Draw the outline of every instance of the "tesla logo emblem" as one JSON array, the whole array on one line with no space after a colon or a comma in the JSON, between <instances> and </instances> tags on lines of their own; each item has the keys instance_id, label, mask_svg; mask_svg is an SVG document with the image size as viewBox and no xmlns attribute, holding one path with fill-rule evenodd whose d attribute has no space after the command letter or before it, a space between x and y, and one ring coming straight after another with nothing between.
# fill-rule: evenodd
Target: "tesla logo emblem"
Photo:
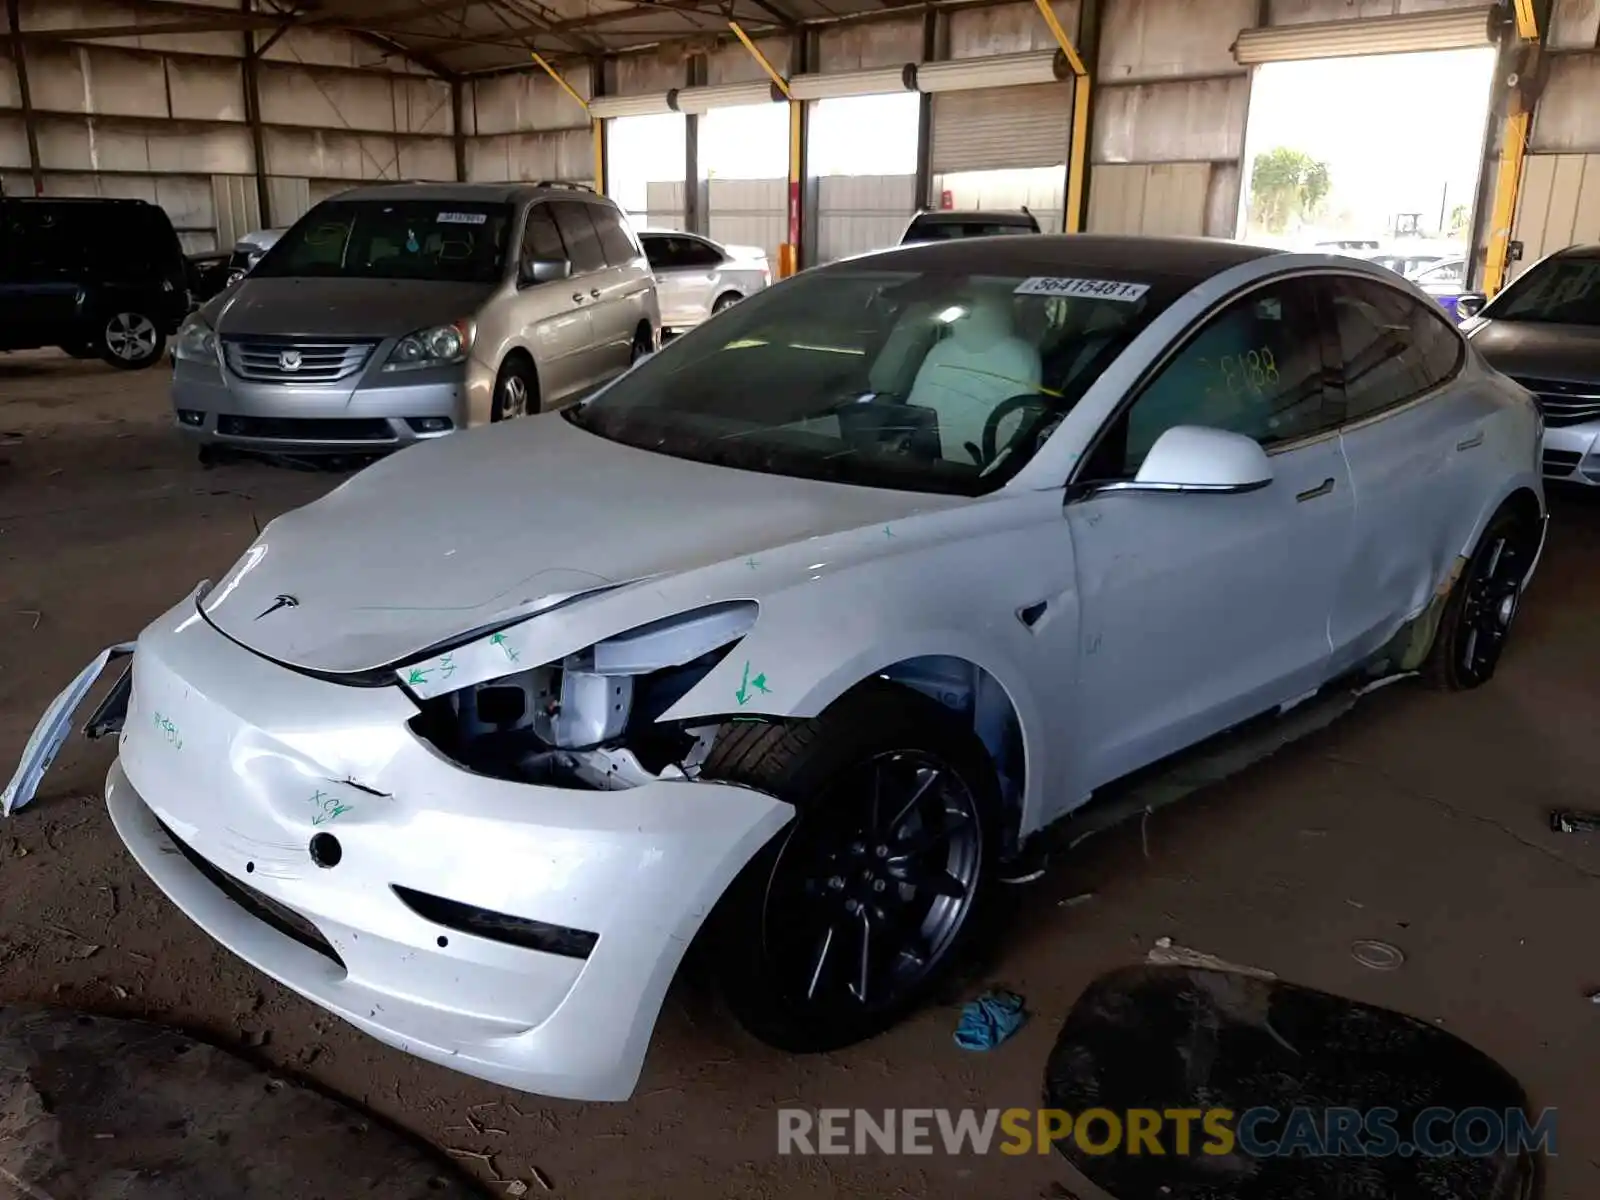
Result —
<instances>
[{"instance_id":1,"label":"tesla logo emblem","mask_svg":"<svg viewBox=\"0 0 1600 1200\"><path fill-rule=\"evenodd\" d=\"M298 372L302 365L302 356L300 350L283 350L279 356L279 364L281 369L286 372Z\"/></svg>"},{"instance_id":2,"label":"tesla logo emblem","mask_svg":"<svg viewBox=\"0 0 1600 1200\"><path fill-rule=\"evenodd\" d=\"M299 601L295 596L287 594L279 594L274 599L271 605L261 612L255 619L259 620L281 609L298 607Z\"/></svg>"}]
</instances>

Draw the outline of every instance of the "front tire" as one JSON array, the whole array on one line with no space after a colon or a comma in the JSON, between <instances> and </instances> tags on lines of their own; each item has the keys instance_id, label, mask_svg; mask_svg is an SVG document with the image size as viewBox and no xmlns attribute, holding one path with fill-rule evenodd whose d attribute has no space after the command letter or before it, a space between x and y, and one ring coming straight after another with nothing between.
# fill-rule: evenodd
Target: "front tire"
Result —
<instances>
[{"instance_id":1,"label":"front tire","mask_svg":"<svg viewBox=\"0 0 1600 1200\"><path fill-rule=\"evenodd\" d=\"M109 315L101 326L97 344L100 355L108 364L119 369L136 370L147 368L159 360L165 348L166 340L155 321L147 314L135 311L122 311Z\"/></svg>"},{"instance_id":2,"label":"front tire","mask_svg":"<svg viewBox=\"0 0 1600 1200\"><path fill-rule=\"evenodd\" d=\"M497 376L491 408L491 421L496 422L514 419L539 411L539 394L536 374L531 364L519 357L511 357L503 363Z\"/></svg>"},{"instance_id":3,"label":"front tire","mask_svg":"<svg viewBox=\"0 0 1600 1200\"><path fill-rule=\"evenodd\" d=\"M1478 687L1492 679L1521 602L1521 589L1538 548L1538 532L1523 515L1506 508L1493 516L1449 596L1435 639L1422 670L1424 680L1436 689L1456 691Z\"/></svg>"},{"instance_id":4,"label":"front tire","mask_svg":"<svg viewBox=\"0 0 1600 1200\"><path fill-rule=\"evenodd\" d=\"M817 719L777 724L735 722L723 727L702 776L758 787L794 804L798 815L744 869L720 904L715 925L717 981L733 1015L746 1030L770 1046L796 1053L827 1051L872 1037L909 1014L946 980L980 929L991 897L999 839L1000 797L989 756L967 725L945 707L903 687L876 681L853 690Z\"/></svg>"}]
</instances>

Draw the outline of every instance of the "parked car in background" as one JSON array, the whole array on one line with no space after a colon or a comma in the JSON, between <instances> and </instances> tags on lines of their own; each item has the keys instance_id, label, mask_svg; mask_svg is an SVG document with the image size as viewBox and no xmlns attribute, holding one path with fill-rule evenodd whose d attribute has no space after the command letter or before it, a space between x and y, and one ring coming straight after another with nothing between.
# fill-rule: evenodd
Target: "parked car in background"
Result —
<instances>
[{"instance_id":1,"label":"parked car in background","mask_svg":"<svg viewBox=\"0 0 1600 1200\"><path fill-rule=\"evenodd\" d=\"M251 270L261 258L282 236L287 230L279 228L256 231L246 234L236 242L229 260L229 269L226 284L235 283Z\"/></svg>"},{"instance_id":2,"label":"parked car in background","mask_svg":"<svg viewBox=\"0 0 1600 1200\"><path fill-rule=\"evenodd\" d=\"M711 315L771 285L771 270L766 251L758 247L720 244L694 234L667 230L642 230L638 235L656 282L662 328L676 333L699 324Z\"/></svg>"},{"instance_id":3,"label":"parked car in background","mask_svg":"<svg viewBox=\"0 0 1600 1200\"><path fill-rule=\"evenodd\" d=\"M1532 398L1484 363L1429 300L1398 276L1357 262L1198 239L1091 236L1001 238L900 249L823 265L754 295L566 411L422 445L361 472L322 500L273 520L214 588L203 584L139 635L128 688L96 720L124 719L106 796L114 827L144 871L195 923L258 968L388 1045L507 1087L585 1099L623 1099L634 1089L668 984L697 937L737 1019L773 1047L818 1052L874 1036L940 991L988 927L997 883L1036 835L1118 780L1258 718L1418 672L1439 689L1474 689L1493 676L1547 531ZM592 199L439 189L436 199L357 193L379 210L314 212L240 289L281 284L273 259L372 262L372 239L432 235L441 214L485 216L463 258L492 278L495 204L602 210ZM561 218L534 232L532 264L550 263ZM22 777L55 754L43 739Z\"/></svg>"},{"instance_id":4,"label":"parked car in background","mask_svg":"<svg viewBox=\"0 0 1600 1200\"><path fill-rule=\"evenodd\" d=\"M1413 269L1408 277L1434 299L1451 319L1459 319L1457 308L1459 298L1467 291L1468 262L1464 256L1442 259L1429 265Z\"/></svg>"},{"instance_id":5,"label":"parked car in background","mask_svg":"<svg viewBox=\"0 0 1600 1200\"><path fill-rule=\"evenodd\" d=\"M1543 417L1543 474L1550 479L1600 487L1600 245L1581 245L1563 249L1531 266L1491 301L1473 292L1460 297L1464 331L1485 360L1535 394Z\"/></svg>"},{"instance_id":6,"label":"parked car in background","mask_svg":"<svg viewBox=\"0 0 1600 1200\"><path fill-rule=\"evenodd\" d=\"M282 453L371 454L445 434L465 426L509 419L567 402L617 375L659 345L659 315L653 279L639 243L613 202L578 185L536 184L400 184L357 188L317 204L272 246L242 281L189 317L176 341L173 398L179 428L198 442L204 459L218 446Z\"/></svg>"},{"instance_id":7,"label":"parked car in background","mask_svg":"<svg viewBox=\"0 0 1600 1200\"><path fill-rule=\"evenodd\" d=\"M119 369L140 369L159 361L167 338L176 331L189 309L189 269L178 237L164 209L142 200L6 198L0 201L0 351L56 346L79 358L99 357Z\"/></svg>"},{"instance_id":8,"label":"parked car in background","mask_svg":"<svg viewBox=\"0 0 1600 1200\"><path fill-rule=\"evenodd\" d=\"M231 281L231 263L234 254L230 251L205 251L187 255L188 281L191 308L198 307L226 288Z\"/></svg>"},{"instance_id":9,"label":"parked car in background","mask_svg":"<svg viewBox=\"0 0 1600 1200\"><path fill-rule=\"evenodd\" d=\"M1024 234L1038 234L1042 232L1036 219L1026 207L1015 211L983 211L923 210L914 215L904 231L899 244L906 245L957 239Z\"/></svg>"}]
</instances>

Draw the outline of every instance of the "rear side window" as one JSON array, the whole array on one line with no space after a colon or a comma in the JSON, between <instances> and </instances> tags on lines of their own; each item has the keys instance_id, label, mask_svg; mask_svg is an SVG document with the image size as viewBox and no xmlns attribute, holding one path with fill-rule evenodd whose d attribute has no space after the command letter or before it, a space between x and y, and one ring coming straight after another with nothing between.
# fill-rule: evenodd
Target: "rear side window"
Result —
<instances>
[{"instance_id":1,"label":"rear side window","mask_svg":"<svg viewBox=\"0 0 1600 1200\"><path fill-rule=\"evenodd\" d=\"M5 255L0 261L0 273L16 281L44 281L79 278L85 263L86 254L81 230L67 220L63 209L53 206L22 203L5 207Z\"/></svg>"},{"instance_id":2,"label":"rear side window","mask_svg":"<svg viewBox=\"0 0 1600 1200\"><path fill-rule=\"evenodd\" d=\"M598 234L603 253L608 264L613 267L623 266L634 261L640 253L630 233L623 224L618 213L609 207L596 204L586 206Z\"/></svg>"},{"instance_id":3,"label":"rear side window","mask_svg":"<svg viewBox=\"0 0 1600 1200\"><path fill-rule=\"evenodd\" d=\"M582 202L558 201L550 204L575 274L604 269L607 265L599 235L589 214L589 205Z\"/></svg>"},{"instance_id":4,"label":"rear side window","mask_svg":"<svg viewBox=\"0 0 1600 1200\"><path fill-rule=\"evenodd\" d=\"M1351 278L1333 278L1326 282L1331 314L1337 335L1348 421L1358 421L1404 403L1445 383L1459 371L1465 353L1461 339L1435 307L1377 282Z\"/></svg>"},{"instance_id":5,"label":"rear side window","mask_svg":"<svg viewBox=\"0 0 1600 1200\"><path fill-rule=\"evenodd\" d=\"M683 244L679 261L681 265L697 267L710 267L722 263L722 255L710 244L695 238L677 239Z\"/></svg>"}]
</instances>

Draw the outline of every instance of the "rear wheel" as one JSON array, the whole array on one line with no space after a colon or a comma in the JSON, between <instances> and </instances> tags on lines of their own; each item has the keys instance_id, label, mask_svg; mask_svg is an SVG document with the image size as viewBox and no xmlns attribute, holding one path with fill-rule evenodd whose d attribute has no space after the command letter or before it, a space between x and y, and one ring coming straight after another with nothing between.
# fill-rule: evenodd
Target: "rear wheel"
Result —
<instances>
[{"instance_id":1,"label":"rear wheel","mask_svg":"<svg viewBox=\"0 0 1600 1200\"><path fill-rule=\"evenodd\" d=\"M1524 516L1507 508L1496 515L1490 522L1451 593L1422 674L1431 685L1444 690L1464 690L1480 686L1493 677L1520 605L1522 586L1538 548L1538 529Z\"/></svg>"},{"instance_id":2,"label":"rear wheel","mask_svg":"<svg viewBox=\"0 0 1600 1200\"><path fill-rule=\"evenodd\" d=\"M630 366L652 353L654 348L651 332L648 326L641 324L635 333L630 352Z\"/></svg>"},{"instance_id":3,"label":"rear wheel","mask_svg":"<svg viewBox=\"0 0 1600 1200\"><path fill-rule=\"evenodd\" d=\"M928 698L894 685L875 682L852 691L817 719L780 724L734 723L725 727L704 767L704 776L759 787L795 805L797 817L747 865L720 905L715 928L720 988L738 1021L761 1041L791 1052L826 1051L873 1036L911 1012L947 977L978 930L989 901L998 839L999 796L985 749L960 719Z\"/></svg>"},{"instance_id":4,"label":"rear wheel","mask_svg":"<svg viewBox=\"0 0 1600 1200\"><path fill-rule=\"evenodd\" d=\"M502 365L496 379L491 409L491 420L496 422L517 418L539 410L539 397L536 373L530 363L519 357L510 357Z\"/></svg>"},{"instance_id":5,"label":"rear wheel","mask_svg":"<svg viewBox=\"0 0 1600 1200\"><path fill-rule=\"evenodd\" d=\"M134 370L148 367L159 359L165 346L165 338L152 318L144 313L136 311L125 311L111 314L102 325L98 346L101 357L111 365L120 369Z\"/></svg>"},{"instance_id":6,"label":"rear wheel","mask_svg":"<svg viewBox=\"0 0 1600 1200\"><path fill-rule=\"evenodd\" d=\"M718 297L713 304L712 314L719 313L739 302L742 298L738 293L728 292Z\"/></svg>"}]
</instances>

